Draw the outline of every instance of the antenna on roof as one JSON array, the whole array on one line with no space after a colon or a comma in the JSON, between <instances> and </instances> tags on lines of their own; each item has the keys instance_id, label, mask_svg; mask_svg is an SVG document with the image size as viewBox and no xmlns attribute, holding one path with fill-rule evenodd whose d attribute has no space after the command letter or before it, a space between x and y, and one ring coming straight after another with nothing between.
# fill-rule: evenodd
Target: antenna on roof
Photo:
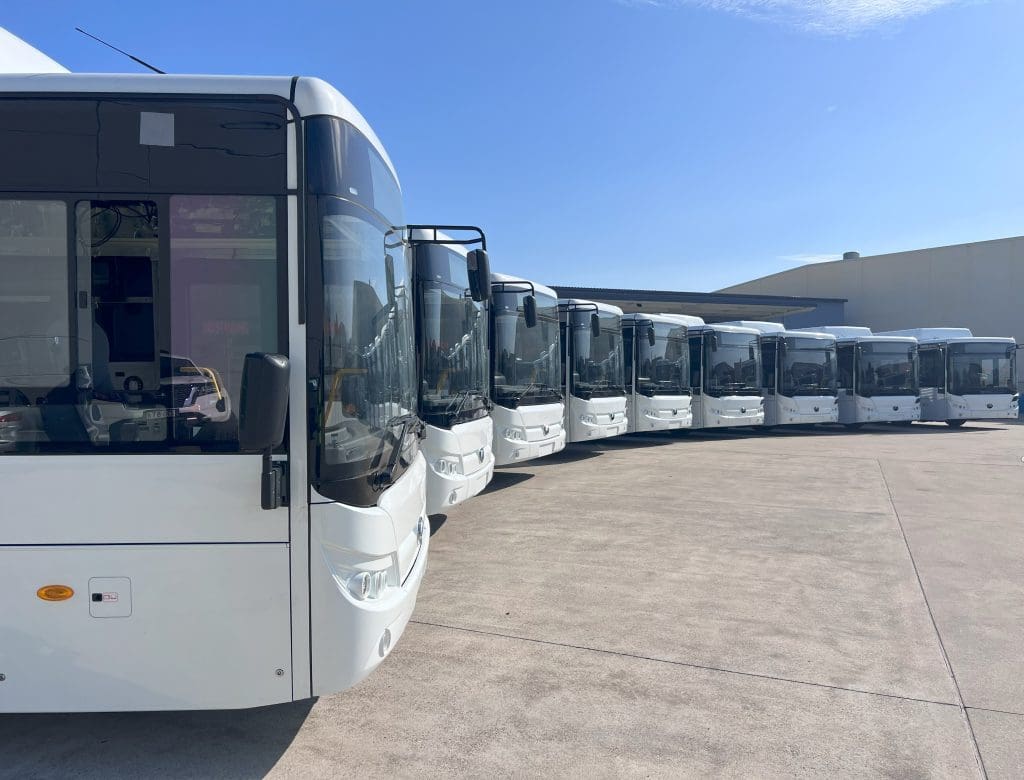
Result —
<instances>
[{"instance_id":1,"label":"antenna on roof","mask_svg":"<svg viewBox=\"0 0 1024 780\"><path fill-rule=\"evenodd\" d=\"M161 70L137 57L132 55L93 35L78 27L74 27L75 30L92 39L108 47L150 70L158 74L166 74L165 71Z\"/></svg>"}]
</instances>

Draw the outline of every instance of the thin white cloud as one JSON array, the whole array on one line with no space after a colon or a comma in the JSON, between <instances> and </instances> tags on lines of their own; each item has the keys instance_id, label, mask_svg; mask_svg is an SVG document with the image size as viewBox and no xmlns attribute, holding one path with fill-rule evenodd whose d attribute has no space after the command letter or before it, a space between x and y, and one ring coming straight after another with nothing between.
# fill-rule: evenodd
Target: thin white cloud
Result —
<instances>
[{"instance_id":1,"label":"thin white cloud","mask_svg":"<svg viewBox=\"0 0 1024 780\"><path fill-rule=\"evenodd\" d=\"M797 265L836 261L841 260L842 254L816 253L809 253L807 254L801 254L780 256L778 259L788 264Z\"/></svg>"},{"instance_id":2,"label":"thin white cloud","mask_svg":"<svg viewBox=\"0 0 1024 780\"><path fill-rule=\"evenodd\" d=\"M665 7L688 5L728 12L754 19L780 23L814 33L833 35L855 34L869 29L923 15L945 6L974 2L979 0L618 0L625 5Z\"/></svg>"}]
</instances>

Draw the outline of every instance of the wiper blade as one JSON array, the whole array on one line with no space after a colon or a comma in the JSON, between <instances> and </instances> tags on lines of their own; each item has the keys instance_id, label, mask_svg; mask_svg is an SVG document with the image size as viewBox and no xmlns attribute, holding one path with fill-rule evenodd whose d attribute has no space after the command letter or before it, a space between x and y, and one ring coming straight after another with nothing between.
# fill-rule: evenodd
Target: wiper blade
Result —
<instances>
[{"instance_id":1,"label":"wiper blade","mask_svg":"<svg viewBox=\"0 0 1024 780\"><path fill-rule=\"evenodd\" d=\"M386 465L377 471L373 478L374 484L378 487L383 487L392 484L394 480L394 472L407 435L411 432L418 436L422 431L425 425L415 414L407 413L390 418L385 424L384 430L389 431L397 426L401 427ZM386 438L382 438L381 447L383 448Z\"/></svg>"}]
</instances>

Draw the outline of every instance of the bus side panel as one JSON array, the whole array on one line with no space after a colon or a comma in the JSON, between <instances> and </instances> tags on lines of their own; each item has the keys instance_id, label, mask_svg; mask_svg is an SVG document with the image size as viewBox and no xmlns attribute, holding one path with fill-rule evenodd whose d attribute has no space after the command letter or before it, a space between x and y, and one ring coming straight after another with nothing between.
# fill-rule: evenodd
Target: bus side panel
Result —
<instances>
[{"instance_id":1,"label":"bus side panel","mask_svg":"<svg viewBox=\"0 0 1024 780\"><path fill-rule=\"evenodd\" d=\"M184 545L0 548L0 675L0 712L155 710L244 708L292 700L288 547L284 544L230 544L226 545ZM75 591L66 601L44 601L36 591L46 585L65 585Z\"/></svg>"}]
</instances>

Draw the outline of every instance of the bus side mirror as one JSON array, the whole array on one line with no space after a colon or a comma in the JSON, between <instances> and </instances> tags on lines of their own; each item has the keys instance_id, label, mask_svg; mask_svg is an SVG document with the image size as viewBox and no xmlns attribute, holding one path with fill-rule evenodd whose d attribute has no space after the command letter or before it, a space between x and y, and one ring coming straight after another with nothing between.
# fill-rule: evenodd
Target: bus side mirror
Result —
<instances>
[{"instance_id":1,"label":"bus side mirror","mask_svg":"<svg viewBox=\"0 0 1024 780\"><path fill-rule=\"evenodd\" d=\"M650 347L654 347L656 343L656 336L653 327L649 327L647 331L647 337L648 343Z\"/></svg>"},{"instance_id":2,"label":"bus side mirror","mask_svg":"<svg viewBox=\"0 0 1024 780\"><path fill-rule=\"evenodd\" d=\"M387 298L389 307L393 308L396 302L395 281L395 274L394 259L391 254L386 254L385 259L385 281Z\"/></svg>"},{"instance_id":3,"label":"bus side mirror","mask_svg":"<svg viewBox=\"0 0 1024 780\"><path fill-rule=\"evenodd\" d=\"M283 441L288 407L289 362L287 357L278 354L250 353L245 356L239 404L239 445L241 450L263 452L263 465L261 479L261 504L263 509L275 509L286 504L285 487L285 475L283 466L272 463L271 451Z\"/></svg>"},{"instance_id":4,"label":"bus side mirror","mask_svg":"<svg viewBox=\"0 0 1024 780\"><path fill-rule=\"evenodd\" d=\"M524 316L525 324L527 328L534 328L537 324L537 312L536 299L534 295L525 295L523 300Z\"/></svg>"},{"instance_id":5,"label":"bus side mirror","mask_svg":"<svg viewBox=\"0 0 1024 780\"><path fill-rule=\"evenodd\" d=\"M591 333L594 338L599 338L601 330L599 315L595 312L591 314L590 323L590 327Z\"/></svg>"},{"instance_id":6,"label":"bus side mirror","mask_svg":"<svg viewBox=\"0 0 1024 780\"><path fill-rule=\"evenodd\" d=\"M482 249L470 250L467 256L468 275L472 300L480 302L491 300L490 268L487 252Z\"/></svg>"}]
</instances>

